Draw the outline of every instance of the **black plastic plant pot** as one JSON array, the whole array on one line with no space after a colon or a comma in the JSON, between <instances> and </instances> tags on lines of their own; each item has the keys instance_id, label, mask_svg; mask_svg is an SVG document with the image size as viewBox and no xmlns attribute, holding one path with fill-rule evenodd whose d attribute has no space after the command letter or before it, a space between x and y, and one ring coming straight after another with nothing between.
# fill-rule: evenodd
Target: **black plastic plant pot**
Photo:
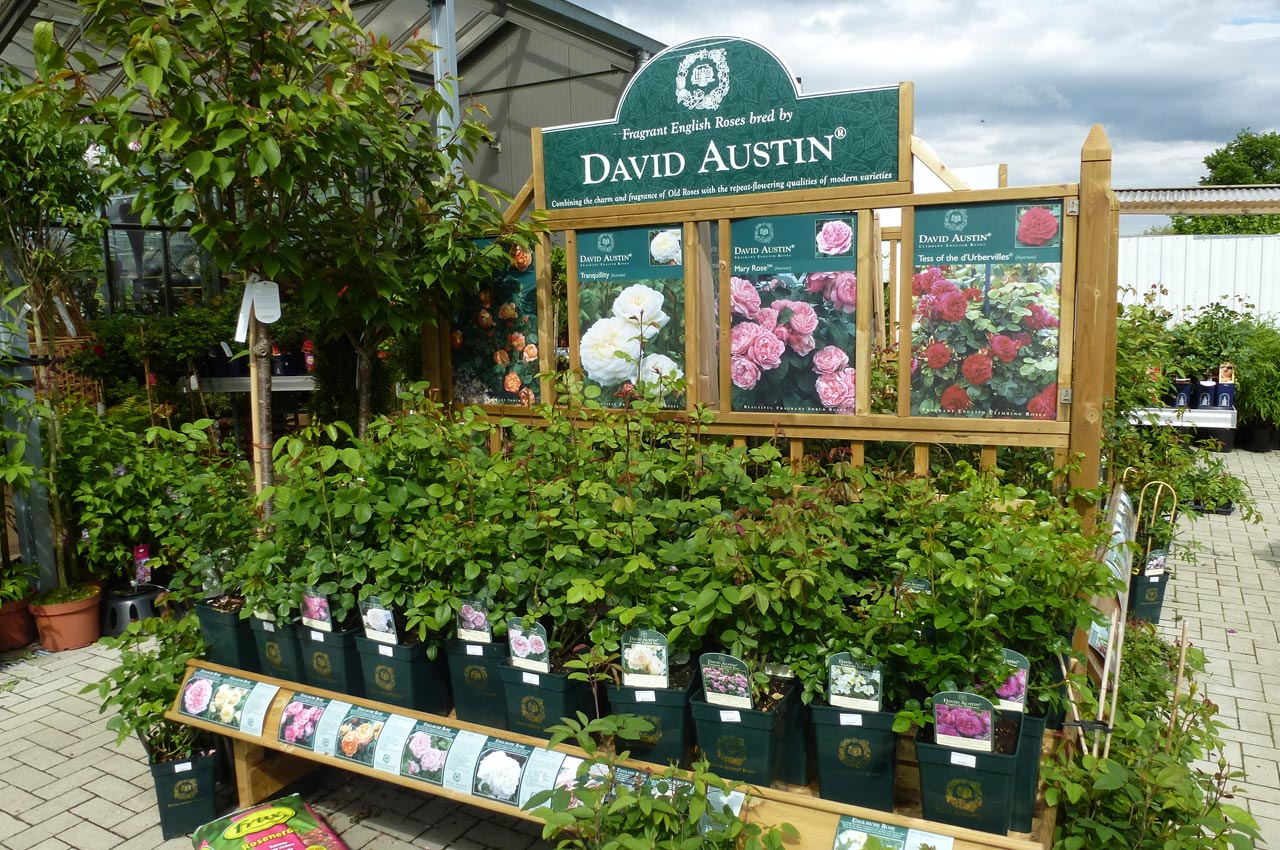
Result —
<instances>
[{"instance_id":1,"label":"black plastic plant pot","mask_svg":"<svg viewBox=\"0 0 1280 850\"><path fill-rule=\"evenodd\" d=\"M216 755L210 754L192 759L157 763L150 766L154 781L163 838L167 840L191 833L198 827L215 819L217 815L215 787Z\"/></svg>"},{"instance_id":2,"label":"black plastic plant pot","mask_svg":"<svg viewBox=\"0 0 1280 850\"><path fill-rule=\"evenodd\" d=\"M1241 426L1237 429L1236 446L1245 451L1256 453L1266 453L1272 451L1274 447L1271 432L1260 427L1250 426Z\"/></svg>"},{"instance_id":3,"label":"black plastic plant pot","mask_svg":"<svg viewBox=\"0 0 1280 850\"><path fill-rule=\"evenodd\" d=\"M1032 831L1041 759L1043 740L1047 719L1024 714L1021 721L1014 786L1014 795L1010 826L1012 831L1027 833Z\"/></svg>"},{"instance_id":4,"label":"black plastic plant pot","mask_svg":"<svg viewBox=\"0 0 1280 850\"><path fill-rule=\"evenodd\" d=\"M607 693L612 714L633 714L651 722L653 730L642 734L639 739L625 739L625 747L634 759L662 765L689 766L688 756L692 741L693 724L690 705L690 700L696 691L697 679L695 674L685 689L650 689L609 686Z\"/></svg>"},{"instance_id":5,"label":"black plastic plant pot","mask_svg":"<svg viewBox=\"0 0 1280 850\"><path fill-rule=\"evenodd\" d=\"M586 682L571 680L567 675L531 672L504 664L499 669L505 692L508 726L511 731L539 737L546 737L549 726L560 724L563 717L575 717L579 710L590 717L596 714L590 685Z\"/></svg>"},{"instance_id":6,"label":"black plastic plant pot","mask_svg":"<svg viewBox=\"0 0 1280 850\"><path fill-rule=\"evenodd\" d=\"M1129 598L1129 611L1132 619L1144 620L1154 625L1159 623L1162 612L1163 602L1170 574L1165 572L1154 576L1136 575L1132 577Z\"/></svg>"},{"instance_id":7,"label":"black plastic plant pot","mask_svg":"<svg viewBox=\"0 0 1280 850\"><path fill-rule=\"evenodd\" d=\"M356 645L359 653L366 697L397 706L439 715L447 715L453 705L448 667L443 654L431 661L426 656L428 644L420 643L407 646L389 644L357 636Z\"/></svg>"},{"instance_id":8,"label":"black plastic plant pot","mask_svg":"<svg viewBox=\"0 0 1280 850\"><path fill-rule=\"evenodd\" d=\"M700 754L708 761L712 772L726 778L749 782L767 787L780 775L784 720L792 701L796 700L796 690L792 688L781 703L768 712L751 709L736 709L708 703L704 699L692 698L691 704Z\"/></svg>"},{"instance_id":9,"label":"black plastic plant pot","mask_svg":"<svg viewBox=\"0 0 1280 850\"><path fill-rule=\"evenodd\" d=\"M360 655L355 642L359 632L355 629L330 632L298 627L298 643L303 659L303 673L305 684L353 696L361 697L365 696L363 675Z\"/></svg>"},{"instance_id":10,"label":"black plastic plant pot","mask_svg":"<svg viewBox=\"0 0 1280 850\"><path fill-rule=\"evenodd\" d=\"M201 602L194 606L206 648L206 658L211 662L251 672L261 672L257 647L249 620L240 617L240 611L224 612Z\"/></svg>"},{"instance_id":11,"label":"black plastic plant pot","mask_svg":"<svg viewBox=\"0 0 1280 850\"><path fill-rule=\"evenodd\" d=\"M861 712L845 708L812 704L809 708L814 733L819 790L819 796L823 799L885 811L893 811L896 768L897 735L892 730L895 715L891 712Z\"/></svg>"},{"instance_id":12,"label":"black plastic plant pot","mask_svg":"<svg viewBox=\"0 0 1280 850\"><path fill-rule=\"evenodd\" d=\"M303 682L303 658L299 647L298 632L294 626L263 620L255 617L250 620L251 627L257 646L260 672L269 676L294 682Z\"/></svg>"},{"instance_id":13,"label":"black plastic plant pot","mask_svg":"<svg viewBox=\"0 0 1280 850\"><path fill-rule=\"evenodd\" d=\"M446 641L445 650L457 719L498 729L508 729L507 706L504 684L500 674L503 662L509 657L507 645L494 643L485 644L451 640Z\"/></svg>"},{"instance_id":14,"label":"black plastic plant pot","mask_svg":"<svg viewBox=\"0 0 1280 850\"><path fill-rule=\"evenodd\" d=\"M1019 761L1017 753L1009 755L954 749L917 740L915 747L919 764L922 806L924 819L1002 835L1009 831L1016 791L1016 774Z\"/></svg>"}]
</instances>

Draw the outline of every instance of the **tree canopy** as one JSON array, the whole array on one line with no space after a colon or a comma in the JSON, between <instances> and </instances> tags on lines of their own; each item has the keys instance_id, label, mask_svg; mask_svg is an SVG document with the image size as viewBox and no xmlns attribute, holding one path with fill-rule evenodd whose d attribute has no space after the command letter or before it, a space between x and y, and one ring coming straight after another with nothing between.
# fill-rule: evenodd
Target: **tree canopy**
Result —
<instances>
[{"instance_id":1,"label":"tree canopy","mask_svg":"<svg viewBox=\"0 0 1280 850\"><path fill-rule=\"evenodd\" d=\"M1204 161L1209 174L1200 180L1201 185L1280 184L1280 131L1257 133L1245 127L1234 139L1205 157ZM1258 215L1179 216L1173 216L1173 232L1180 234L1251 234L1280 233L1280 214Z\"/></svg>"}]
</instances>

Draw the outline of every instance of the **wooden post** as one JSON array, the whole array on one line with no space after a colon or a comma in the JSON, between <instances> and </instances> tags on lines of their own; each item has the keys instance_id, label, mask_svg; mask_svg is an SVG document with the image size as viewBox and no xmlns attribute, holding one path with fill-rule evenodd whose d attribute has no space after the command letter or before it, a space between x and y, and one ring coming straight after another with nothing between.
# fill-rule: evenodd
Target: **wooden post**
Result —
<instances>
[{"instance_id":1,"label":"wooden post","mask_svg":"<svg viewBox=\"0 0 1280 850\"><path fill-rule=\"evenodd\" d=\"M1116 249L1111 211L1114 199L1111 189L1111 146L1102 127L1094 124L1082 148L1077 256L1076 314L1070 443L1071 453L1082 455L1080 468L1071 475L1071 486L1086 489L1098 487L1104 410L1109 372L1115 369L1115 334L1108 335L1108 326L1114 327L1117 292L1111 253ZM1086 516L1086 526L1091 527L1094 505L1078 504Z\"/></svg>"}]
</instances>

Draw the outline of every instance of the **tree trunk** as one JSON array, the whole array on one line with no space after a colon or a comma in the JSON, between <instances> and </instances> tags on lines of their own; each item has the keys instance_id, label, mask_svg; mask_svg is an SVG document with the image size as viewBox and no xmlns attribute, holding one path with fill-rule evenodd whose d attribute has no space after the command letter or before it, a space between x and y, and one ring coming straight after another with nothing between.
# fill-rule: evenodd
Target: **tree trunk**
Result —
<instances>
[{"instance_id":1,"label":"tree trunk","mask_svg":"<svg viewBox=\"0 0 1280 850\"><path fill-rule=\"evenodd\" d=\"M66 587L69 582L69 554L59 490L57 484L60 455L60 414L55 382L52 372L52 363L54 358L56 325L53 315L52 297L47 287L40 286L32 289L32 326L35 337L33 373L34 393L37 404L42 404L47 412L47 444L44 448L47 494L55 563L59 586Z\"/></svg>"},{"instance_id":2,"label":"tree trunk","mask_svg":"<svg viewBox=\"0 0 1280 850\"><path fill-rule=\"evenodd\" d=\"M255 318L252 320L254 324L254 343L251 355L255 360L257 407L252 437L254 466L259 492L274 484L272 458L273 439L272 428L272 402L271 389L272 385L273 345L269 327ZM269 498L262 505L262 519L269 519L272 511L272 504Z\"/></svg>"},{"instance_id":3,"label":"tree trunk","mask_svg":"<svg viewBox=\"0 0 1280 850\"><path fill-rule=\"evenodd\" d=\"M374 352L370 345L366 343L357 347L357 386L358 398L357 435L363 438L371 418Z\"/></svg>"}]
</instances>

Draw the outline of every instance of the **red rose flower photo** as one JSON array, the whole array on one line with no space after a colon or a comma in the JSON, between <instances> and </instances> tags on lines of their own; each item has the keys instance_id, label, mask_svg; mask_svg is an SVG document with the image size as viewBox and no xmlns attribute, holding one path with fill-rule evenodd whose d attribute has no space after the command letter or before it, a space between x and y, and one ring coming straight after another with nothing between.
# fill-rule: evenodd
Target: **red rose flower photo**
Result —
<instances>
[{"instance_id":1,"label":"red rose flower photo","mask_svg":"<svg viewBox=\"0 0 1280 850\"><path fill-rule=\"evenodd\" d=\"M1058 216L1047 207L1043 206L1018 207L1018 223L1015 238L1018 245L1029 247L1049 247L1056 245L1060 227Z\"/></svg>"}]
</instances>

